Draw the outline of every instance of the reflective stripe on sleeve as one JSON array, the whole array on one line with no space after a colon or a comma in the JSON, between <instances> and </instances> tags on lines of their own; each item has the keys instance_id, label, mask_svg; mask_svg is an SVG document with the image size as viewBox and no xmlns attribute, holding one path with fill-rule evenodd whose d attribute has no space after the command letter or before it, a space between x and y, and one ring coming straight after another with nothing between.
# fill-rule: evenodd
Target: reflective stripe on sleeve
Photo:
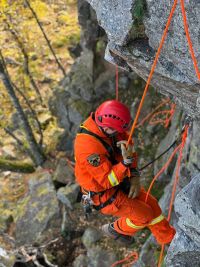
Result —
<instances>
[{"instance_id":1,"label":"reflective stripe on sleeve","mask_svg":"<svg viewBox=\"0 0 200 267\"><path fill-rule=\"evenodd\" d=\"M141 229L145 227L146 226L138 226L132 223L130 219L128 218L126 218L126 224L130 227L136 229Z\"/></svg>"},{"instance_id":2,"label":"reflective stripe on sleeve","mask_svg":"<svg viewBox=\"0 0 200 267\"><path fill-rule=\"evenodd\" d=\"M119 184L119 182L113 170L112 170L108 176L109 181L112 186L115 186Z\"/></svg>"},{"instance_id":3,"label":"reflective stripe on sleeve","mask_svg":"<svg viewBox=\"0 0 200 267\"><path fill-rule=\"evenodd\" d=\"M152 220L148 225L154 225L160 222L166 218L161 214L161 215Z\"/></svg>"}]
</instances>

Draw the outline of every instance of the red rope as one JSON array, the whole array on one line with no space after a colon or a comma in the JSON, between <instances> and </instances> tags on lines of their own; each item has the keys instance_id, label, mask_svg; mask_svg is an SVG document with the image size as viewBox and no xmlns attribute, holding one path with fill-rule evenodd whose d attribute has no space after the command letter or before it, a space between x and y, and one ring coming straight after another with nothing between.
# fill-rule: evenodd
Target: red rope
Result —
<instances>
[{"instance_id":1,"label":"red rope","mask_svg":"<svg viewBox=\"0 0 200 267\"><path fill-rule=\"evenodd\" d=\"M119 84L119 78L118 65L116 65L116 85L115 83L116 87L116 100L120 99L119 98L119 92L118 94L119 88L118 89L119 85L118 87Z\"/></svg>"},{"instance_id":2,"label":"red rope","mask_svg":"<svg viewBox=\"0 0 200 267\"><path fill-rule=\"evenodd\" d=\"M180 0L181 5L181 9L183 18L184 27L186 35L186 36L188 43L190 52L193 62L196 73L198 79L200 80L200 74L197 62L193 48L192 42L190 36L188 27L186 14L184 4L184 0Z\"/></svg>"},{"instance_id":3,"label":"red rope","mask_svg":"<svg viewBox=\"0 0 200 267\"><path fill-rule=\"evenodd\" d=\"M110 266L113 267L114 267L118 265L119 264L123 263L127 261L129 263L123 264L123 267L129 267L138 260L138 253L136 252L132 252L132 253L128 255L128 256L121 260L117 261Z\"/></svg>"}]
</instances>

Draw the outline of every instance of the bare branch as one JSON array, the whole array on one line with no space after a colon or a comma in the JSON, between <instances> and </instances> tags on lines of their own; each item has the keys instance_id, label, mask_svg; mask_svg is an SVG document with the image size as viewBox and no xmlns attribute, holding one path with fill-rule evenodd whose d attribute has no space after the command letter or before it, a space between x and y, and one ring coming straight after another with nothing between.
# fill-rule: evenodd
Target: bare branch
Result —
<instances>
[{"instance_id":1,"label":"bare branch","mask_svg":"<svg viewBox=\"0 0 200 267\"><path fill-rule=\"evenodd\" d=\"M58 66L61 70L64 76L66 76L66 73L64 68L61 64L57 57L51 44L50 41L47 36L42 26L40 21L39 20L37 15L33 8L31 6L28 0L25 0L25 1L32 13L34 17L35 18L38 25L46 41L48 46L54 57L58 65Z\"/></svg>"},{"instance_id":2,"label":"bare branch","mask_svg":"<svg viewBox=\"0 0 200 267\"><path fill-rule=\"evenodd\" d=\"M46 158L43 152L41 147L38 145L33 133L33 132L29 123L27 117L22 108L18 98L17 97L15 93L15 91L9 76L7 72L4 67L5 62L2 54L0 49L0 78L1 78L8 93L19 116L21 120L23 126L27 141L28 141L32 155L33 155L34 161L37 165L42 165L44 162Z\"/></svg>"},{"instance_id":3,"label":"bare branch","mask_svg":"<svg viewBox=\"0 0 200 267\"><path fill-rule=\"evenodd\" d=\"M6 24L10 33L11 33L14 39L17 43L24 57L24 69L25 73L29 78L32 86L35 90L37 94L39 97L41 103L42 103L42 99L41 94L37 85L30 71L29 66L29 57L27 52L22 41L20 39L17 33L11 26L8 21L5 21ZM11 18L10 19L11 21Z\"/></svg>"},{"instance_id":4,"label":"bare branch","mask_svg":"<svg viewBox=\"0 0 200 267\"><path fill-rule=\"evenodd\" d=\"M40 136L39 145L42 146L43 142L43 136L42 127L39 121L36 113L33 109L28 99L27 98L19 88L11 81L12 84L18 93L22 96L30 110L34 119L35 119L36 123L37 123ZM5 71L8 76L9 76L9 75L5 62L4 58L2 56L2 61L4 68Z\"/></svg>"},{"instance_id":5,"label":"bare branch","mask_svg":"<svg viewBox=\"0 0 200 267\"><path fill-rule=\"evenodd\" d=\"M36 123L37 123L40 136L39 145L42 146L43 142L43 136L42 127L39 121L36 113L33 109L29 101L22 91L13 83L13 85L18 93L22 96L30 110L34 119L35 119Z\"/></svg>"}]
</instances>

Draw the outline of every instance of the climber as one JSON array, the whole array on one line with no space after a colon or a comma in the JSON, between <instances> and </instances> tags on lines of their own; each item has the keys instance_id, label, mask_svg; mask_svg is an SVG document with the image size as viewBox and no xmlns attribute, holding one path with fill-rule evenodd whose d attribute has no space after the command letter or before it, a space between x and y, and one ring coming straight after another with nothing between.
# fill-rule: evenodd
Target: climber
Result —
<instances>
[{"instance_id":1,"label":"climber","mask_svg":"<svg viewBox=\"0 0 200 267\"><path fill-rule=\"evenodd\" d=\"M102 229L106 235L122 243L131 244L134 240L133 236L136 232L145 227L149 228L159 244L163 244L170 243L175 234L175 230L164 217L157 201L151 194L145 203L146 191L140 187L140 174L137 168L137 156L133 149L133 144L126 145L128 137L127 132L130 126L131 118L129 109L123 104L116 100L108 100L103 103L97 108L96 112L91 114L80 127L76 137L74 145L76 162L75 167L75 173L77 181L80 184L83 196L85 200L89 199L95 209L106 215L112 215L119 218L112 223L103 225Z\"/></svg>"}]
</instances>

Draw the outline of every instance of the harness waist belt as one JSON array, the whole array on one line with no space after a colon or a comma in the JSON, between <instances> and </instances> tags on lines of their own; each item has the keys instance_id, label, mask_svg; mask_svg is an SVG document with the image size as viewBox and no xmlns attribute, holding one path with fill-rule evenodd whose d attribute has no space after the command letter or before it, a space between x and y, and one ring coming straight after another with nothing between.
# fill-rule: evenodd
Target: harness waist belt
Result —
<instances>
[{"instance_id":1,"label":"harness waist belt","mask_svg":"<svg viewBox=\"0 0 200 267\"><path fill-rule=\"evenodd\" d=\"M119 190L118 188L113 195L108 200L101 204L97 206L93 205L93 208L97 210L98 211L111 204L112 204L112 203L116 198L117 194Z\"/></svg>"}]
</instances>

